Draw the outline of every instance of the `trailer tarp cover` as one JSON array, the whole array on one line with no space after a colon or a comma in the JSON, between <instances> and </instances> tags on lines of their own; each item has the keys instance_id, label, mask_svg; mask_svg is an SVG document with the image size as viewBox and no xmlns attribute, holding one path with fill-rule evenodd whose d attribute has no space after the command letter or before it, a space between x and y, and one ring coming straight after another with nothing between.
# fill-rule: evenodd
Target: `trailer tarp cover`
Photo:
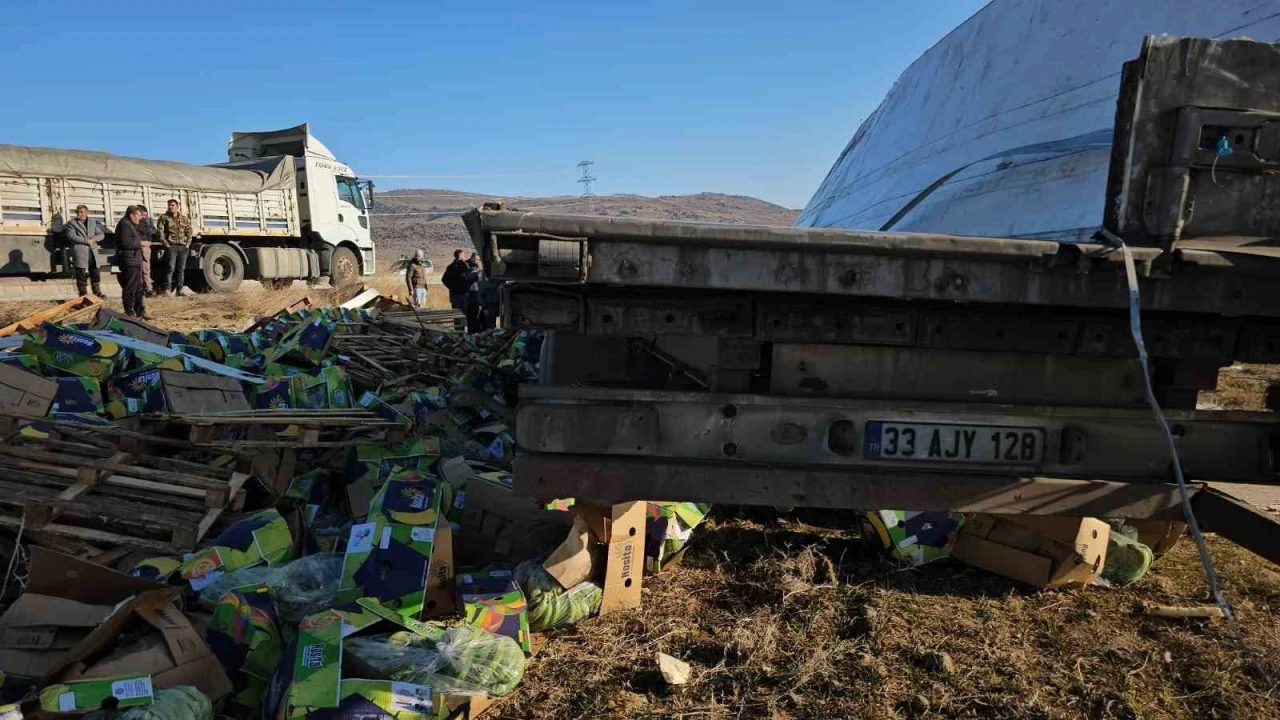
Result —
<instances>
[{"instance_id":1,"label":"trailer tarp cover","mask_svg":"<svg viewBox=\"0 0 1280 720\"><path fill-rule=\"evenodd\" d=\"M0 144L0 175L31 177L56 177L126 183L201 191L218 191L234 193L256 193L266 190L296 188L296 176L293 158L282 156L217 166L203 166L119 156L100 152L30 147Z\"/></svg>"}]
</instances>

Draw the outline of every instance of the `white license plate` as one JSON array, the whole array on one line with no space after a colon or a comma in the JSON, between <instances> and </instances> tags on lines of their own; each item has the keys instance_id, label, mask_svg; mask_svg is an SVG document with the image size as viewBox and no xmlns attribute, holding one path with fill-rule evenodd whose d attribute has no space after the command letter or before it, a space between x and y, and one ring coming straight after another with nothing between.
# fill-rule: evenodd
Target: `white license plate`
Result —
<instances>
[{"instance_id":1,"label":"white license plate","mask_svg":"<svg viewBox=\"0 0 1280 720\"><path fill-rule=\"evenodd\" d=\"M1038 465L1044 457L1045 431L1039 428L974 425L909 423L872 420L866 422L864 436L864 458L874 460L897 460Z\"/></svg>"}]
</instances>

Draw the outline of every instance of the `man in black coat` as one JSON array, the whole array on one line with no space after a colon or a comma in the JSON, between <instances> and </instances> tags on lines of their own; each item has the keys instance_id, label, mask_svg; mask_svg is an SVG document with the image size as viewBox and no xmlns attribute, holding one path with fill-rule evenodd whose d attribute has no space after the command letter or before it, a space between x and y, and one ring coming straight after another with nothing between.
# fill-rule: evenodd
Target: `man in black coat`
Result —
<instances>
[{"instance_id":1,"label":"man in black coat","mask_svg":"<svg viewBox=\"0 0 1280 720\"><path fill-rule=\"evenodd\" d=\"M116 227L115 234L117 261L120 266L120 281L125 314L145 320L151 320L145 309L144 302L145 285L143 271L143 244L145 229L141 227L142 211L136 206L130 206Z\"/></svg>"},{"instance_id":2,"label":"man in black coat","mask_svg":"<svg viewBox=\"0 0 1280 720\"><path fill-rule=\"evenodd\" d=\"M453 260L443 273L441 281L448 291L450 299L450 304L453 309L463 310L466 291L465 277L469 271L468 263L463 259L464 251L458 248L453 254Z\"/></svg>"}]
</instances>

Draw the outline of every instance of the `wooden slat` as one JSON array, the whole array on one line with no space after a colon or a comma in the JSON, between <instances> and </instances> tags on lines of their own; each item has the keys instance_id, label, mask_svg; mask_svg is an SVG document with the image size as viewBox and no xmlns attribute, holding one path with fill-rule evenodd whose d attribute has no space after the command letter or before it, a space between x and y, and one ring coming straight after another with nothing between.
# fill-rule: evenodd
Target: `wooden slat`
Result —
<instances>
[{"instance_id":1,"label":"wooden slat","mask_svg":"<svg viewBox=\"0 0 1280 720\"><path fill-rule=\"evenodd\" d=\"M85 296L66 301L55 306L30 315L0 329L0 337L11 335L15 333L34 328L45 322L66 322L69 316L73 314L78 316L84 314L88 311L95 311L102 305L102 300L92 296Z\"/></svg>"},{"instance_id":2,"label":"wooden slat","mask_svg":"<svg viewBox=\"0 0 1280 720\"><path fill-rule=\"evenodd\" d=\"M210 491L226 490L225 483L213 479L180 473L160 471L119 462L114 462L110 459L103 460L69 457L30 448L0 446L0 455L31 461L49 463L55 466L73 465L79 467L89 467L125 476L146 480L165 485L174 485Z\"/></svg>"},{"instance_id":3,"label":"wooden slat","mask_svg":"<svg viewBox=\"0 0 1280 720\"><path fill-rule=\"evenodd\" d=\"M158 553L170 553L175 551L172 543L145 538L140 538L57 523L49 523L40 529L41 533L72 538L98 544L131 547L154 551ZM21 524L21 519L0 515L0 526L17 529Z\"/></svg>"}]
</instances>

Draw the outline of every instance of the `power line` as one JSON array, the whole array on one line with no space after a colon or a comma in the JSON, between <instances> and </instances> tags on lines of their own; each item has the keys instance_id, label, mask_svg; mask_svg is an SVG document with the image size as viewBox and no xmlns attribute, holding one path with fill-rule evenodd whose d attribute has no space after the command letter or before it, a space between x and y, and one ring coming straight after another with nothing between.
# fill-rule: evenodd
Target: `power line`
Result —
<instances>
[{"instance_id":1,"label":"power line","mask_svg":"<svg viewBox=\"0 0 1280 720\"><path fill-rule=\"evenodd\" d=\"M594 163L589 160L582 160L577 165L581 170L582 175L577 182L583 185L582 196L588 205L589 212L594 213L594 204L592 199L596 196L593 191L593 185L597 179L590 172L591 167Z\"/></svg>"},{"instance_id":2,"label":"power line","mask_svg":"<svg viewBox=\"0 0 1280 720\"><path fill-rule=\"evenodd\" d=\"M374 179L481 179L527 177L545 177L559 174L558 171L538 171L534 172L508 173L473 174L370 174L360 173L358 177Z\"/></svg>"}]
</instances>

